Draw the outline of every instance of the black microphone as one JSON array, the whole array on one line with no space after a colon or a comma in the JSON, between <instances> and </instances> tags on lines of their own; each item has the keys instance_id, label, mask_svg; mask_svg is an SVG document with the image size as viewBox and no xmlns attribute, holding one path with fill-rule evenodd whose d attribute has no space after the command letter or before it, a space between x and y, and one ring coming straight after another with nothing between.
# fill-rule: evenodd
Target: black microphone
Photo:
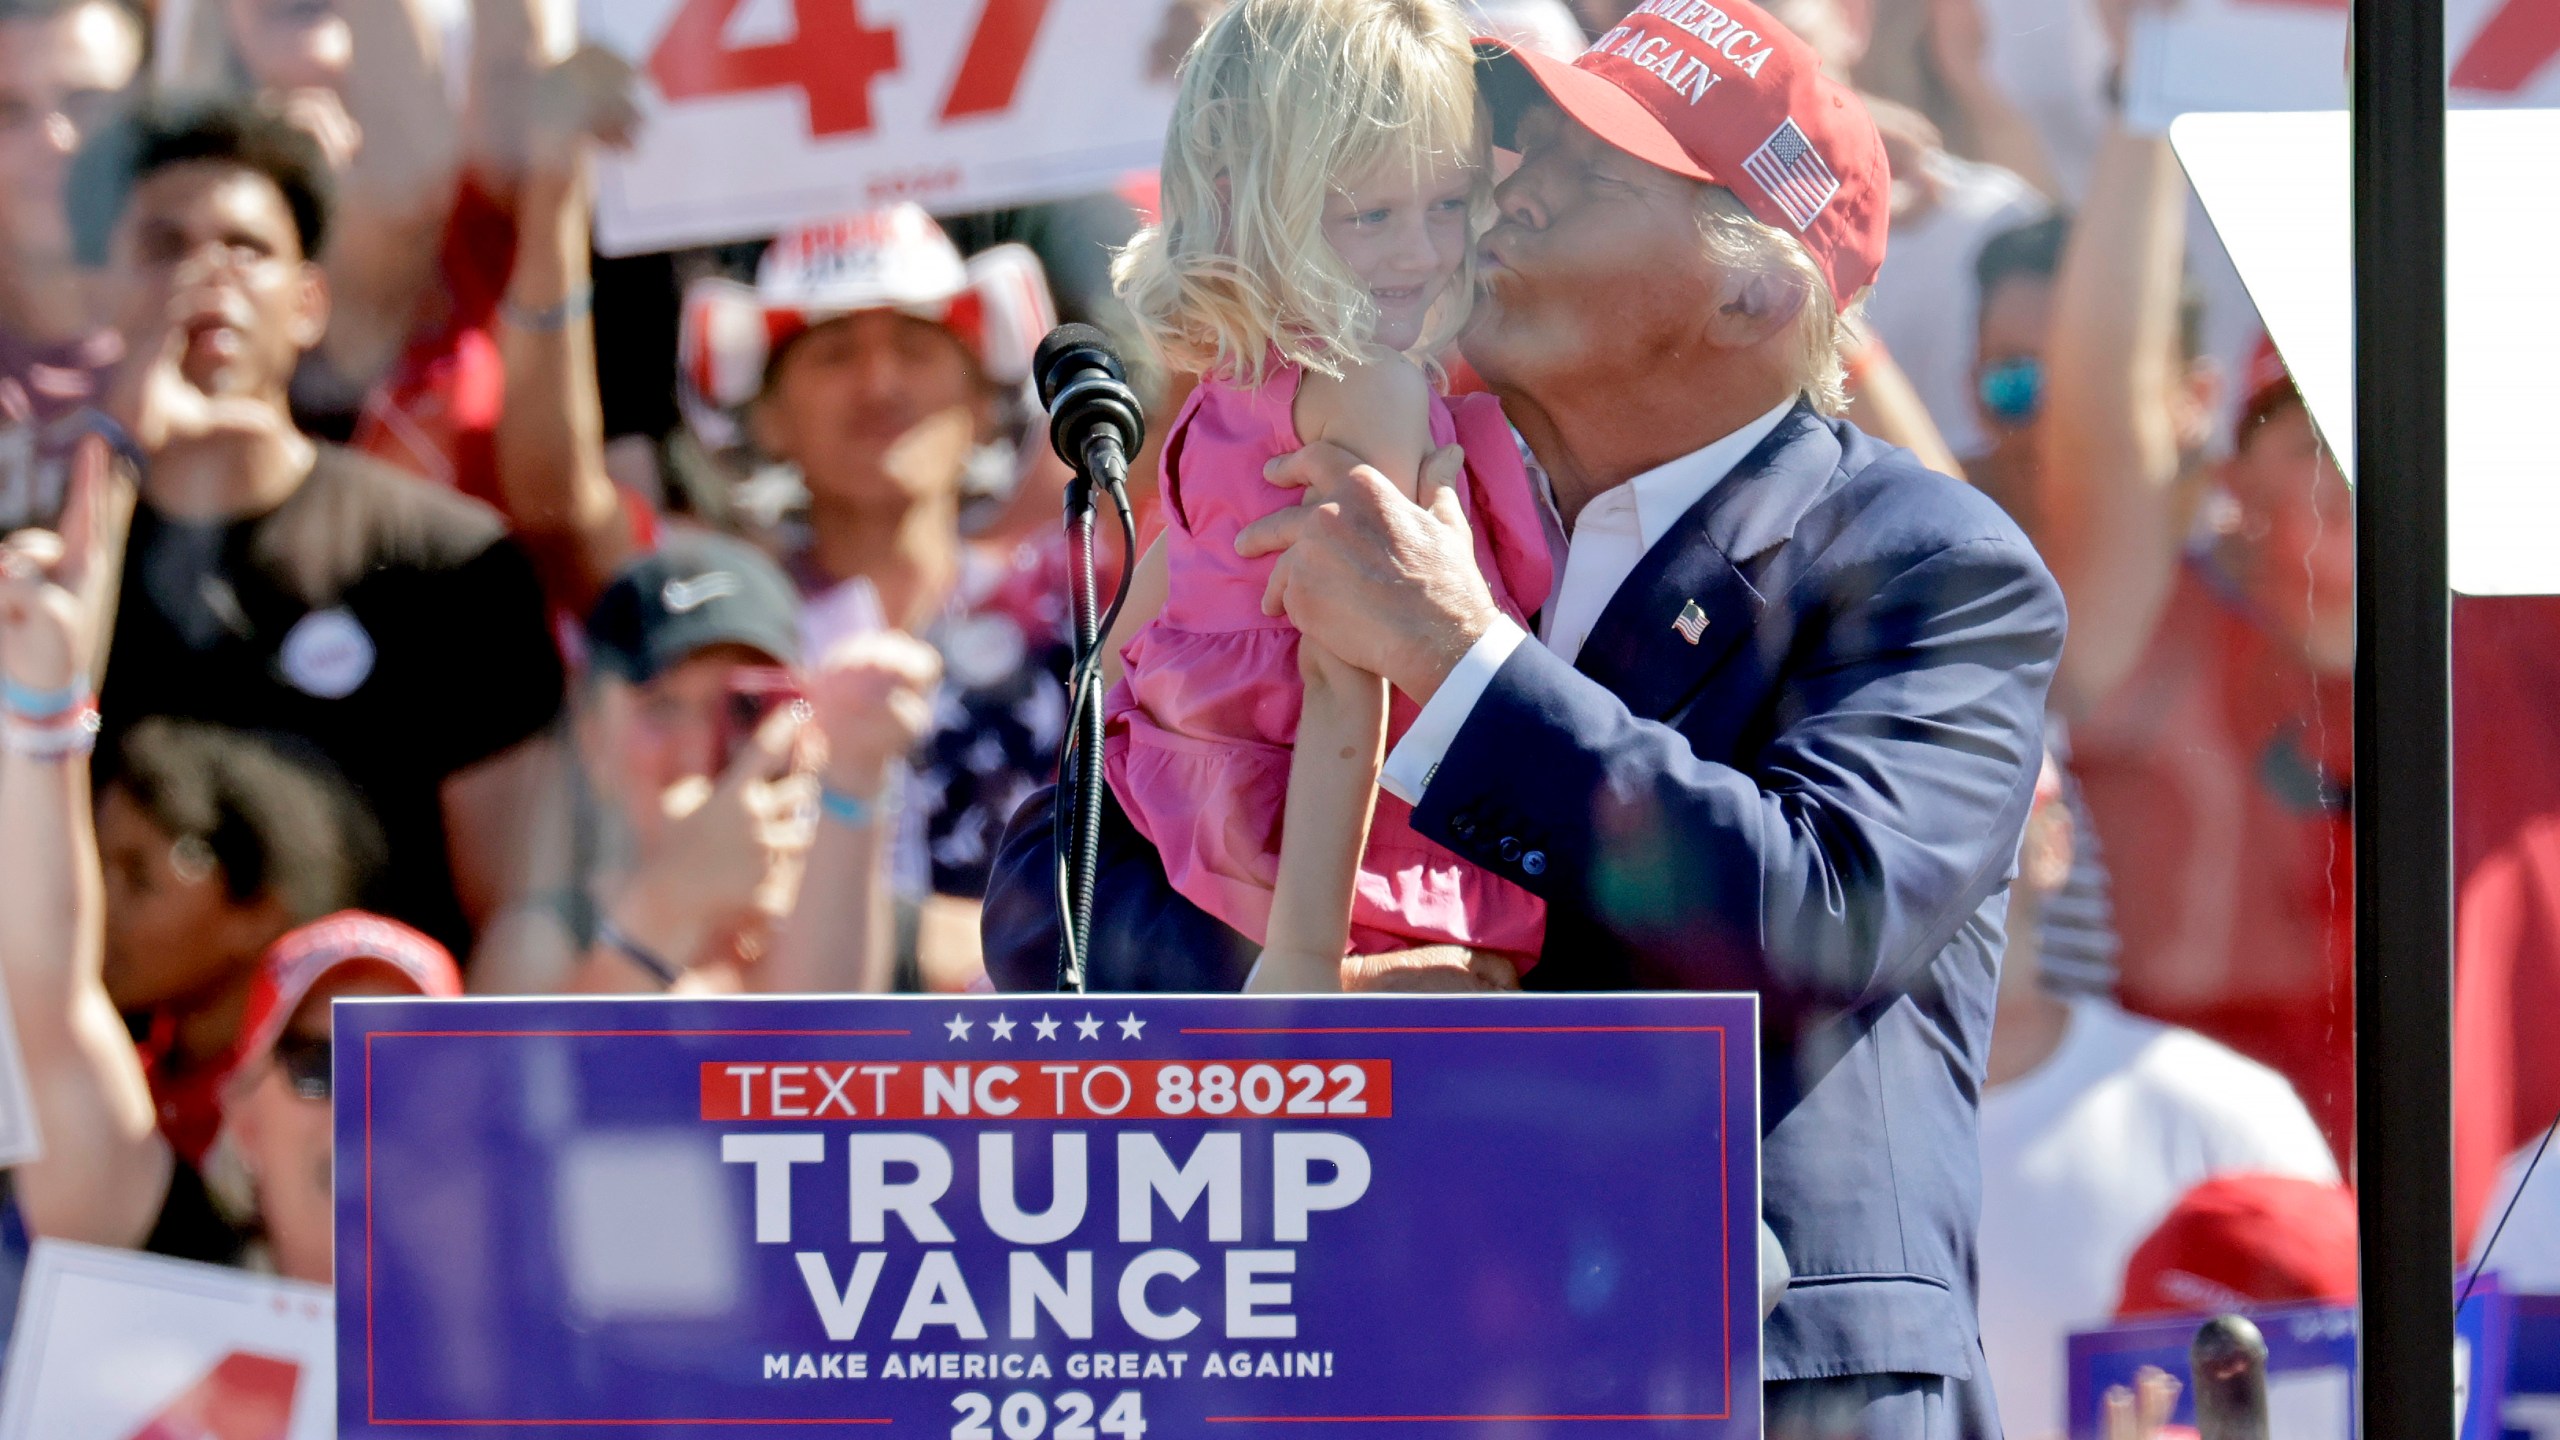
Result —
<instances>
[{"instance_id":1,"label":"black microphone","mask_svg":"<svg viewBox=\"0 0 2560 1440\"><path fill-rule=\"evenodd\" d=\"M1039 400L1050 413L1052 446L1075 472L1063 495L1073 578L1070 599L1075 644L1068 686L1070 721L1061 761L1052 832L1061 932L1058 989L1083 991L1101 822L1103 719L1100 653L1103 640L1126 598L1136 556L1133 517L1126 489L1128 461L1140 451L1144 436L1143 408L1126 382L1125 368L1104 333L1090 325L1070 324L1051 330L1036 351L1031 370ZM1097 489L1110 496L1120 521L1125 552L1118 587L1107 612L1097 606L1092 536Z\"/></svg>"},{"instance_id":2,"label":"black microphone","mask_svg":"<svg viewBox=\"0 0 2560 1440\"><path fill-rule=\"evenodd\" d=\"M1091 325L1069 324L1053 329L1036 350L1032 370L1040 402L1051 415L1050 433L1054 449L1069 465L1087 471L1099 457L1093 448L1097 441L1109 442L1116 451L1117 472L1142 448L1144 434L1143 408L1126 381L1125 368L1104 333ZM1114 479L1092 475L1108 487Z\"/></svg>"}]
</instances>

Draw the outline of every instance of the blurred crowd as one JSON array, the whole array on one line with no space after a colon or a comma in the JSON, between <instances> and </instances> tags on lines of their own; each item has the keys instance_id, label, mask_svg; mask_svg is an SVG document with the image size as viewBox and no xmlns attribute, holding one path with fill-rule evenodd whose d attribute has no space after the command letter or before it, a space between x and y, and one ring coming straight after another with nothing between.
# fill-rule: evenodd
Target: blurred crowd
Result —
<instances>
[{"instance_id":1,"label":"blurred crowd","mask_svg":"<svg viewBox=\"0 0 2560 1440\"><path fill-rule=\"evenodd\" d=\"M593 162L645 123L636 74L615 54L570 43L536 0L0 0L0 535L0 961L46 1149L10 1178L17 1229L328 1279L328 1000L355 994L961 990L984 984L976 916L998 831L1053 771L1067 707L1062 482L1026 384L1032 346L1060 318L1116 325L1108 259L1148 217L1149 176L1087 199L939 218L902 205L755 243L604 261L589 243ZM1868 95L1892 157L1893 239L1851 357L1852 419L1996 497L2042 548L2072 607L2042 798L2021 853L1983 1127L1985 1344L2012 1435L2060 1433L2062 1334L2109 1316L2352 1293L2353 498L2165 145L2115 121L2127 0L1780 0L1770 7ZM2554 737L2535 731L2560 614L2529 602L2461 612L2462 1204L2475 1225L2500 1163L2560 1109L2560 1059L2521 1042L2515 1017L2560 990ZM1475 0L1477 27L1568 55L1630 7L1606 0ZM1150 46L1167 76L1220 0L1172 0ZM1188 378L1145 374L1149 403L1170 414Z\"/></svg>"}]
</instances>

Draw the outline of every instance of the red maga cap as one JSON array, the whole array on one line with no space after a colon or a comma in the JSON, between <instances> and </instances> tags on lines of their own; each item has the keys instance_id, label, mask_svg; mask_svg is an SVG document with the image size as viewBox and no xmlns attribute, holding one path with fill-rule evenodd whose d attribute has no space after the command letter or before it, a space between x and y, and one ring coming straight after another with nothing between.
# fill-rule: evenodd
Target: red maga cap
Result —
<instances>
[{"instance_id":1,"label":"red maga cap","mask_svg":"<svg viewBox=\"0 0 2560 1440\"><path fill-rule=\"evenodd\" d=\"M2293 380L2270 335L2262 331L2250 354L2240 390L2243 402L2240 411L2241 429L2272 411L2278 403L2296 398L2298 393Z\"/></svg>"},{"instance_id":2,"label":"red maga cap","mask_svg":"<svg viewBox=\"0 0 2560 1440\"><path fill-rule=\"evenodd\" d=\"M1482 89L1494 118L1496 142L1508 146L1515 120L1538 89L1568 115L1612 146L1659 168L1727 188L1760 220L1799 237L1820 266L1842 308L1874 280L1885 251L1891 189L1882 142L1861 99L1824 73L1812 47L1746 0L1646 0L1570 64L1490 38L1477 40Z\"/></svg>"},{"instance_id":3,"label":"red maga cap","mask_svg":"<svg viewBox=\"0 0 2560 1440\"><path fill-rule=\"evenodd\" d=\"M2253 1173L2216 1177L2192 1188L2129 1257L2119 1317L2218 1313L2256 1304L2314 1301L2351 1302L2356 1296L2358 1255L2355 1202L2352 1193L2337 1183Z\"/></svg>"},{"instance_id":4,"label":"red maga cap","mask_svg":"<svg viewBox=\"0 0 2560 1440\"><path fill-rule=\"evenodd\" d=\"M271 1050L306 997L327 976L345 967L363 967L395 980L421 997L457 997L462 989L457 966L442 944L405 924L368 912L349 910L303 925L282 936L267 950L247 1002L237 1055L239 1065L262 1058Z\"/></svg>"}]
</instances>

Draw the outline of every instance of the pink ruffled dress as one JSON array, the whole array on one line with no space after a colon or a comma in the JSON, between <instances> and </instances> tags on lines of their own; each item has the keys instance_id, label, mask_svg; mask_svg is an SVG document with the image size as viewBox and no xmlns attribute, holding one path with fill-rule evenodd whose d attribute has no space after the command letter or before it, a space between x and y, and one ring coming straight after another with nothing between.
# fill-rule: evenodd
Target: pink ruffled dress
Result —
<instances>
[{"instance_id":1,"label":"pink ruffled dress","mask_svg":"<svg viewBox=\"0 0 2560 1440\"><path fill-rule=\"evenodd\" d=\"M1106 700L1105 774L1136 828L1159 850L1169 881L1178 892L1258 944L1266 938L1277 870L1287 780L1303 691L1297 664L1298 631L1285 619L1264 616L1261 601L1275 558L1244 559L1234 552L1235 537L1250 522L1298 503L1301 494L1263 479L1266 461L1302 448L1291 417L1302 371L1281 365L1254 391L1204 380L1173 423L1163 450L1168 596L1162 611L1123 648L1127 674ZM1451 942L1536 956L1544 934L1543 904L1535 896L1413 831L1411 807L1381 790L1357 881L1350 939L1355 954ZM1547 598L1553 566L1515 440L1492 396L1431 401L1434 444L1461 443L1468 458L1460 496L1473 530L1477 561L1501 609L1520 622ZM1390 692L1389 746L1408 730L1419 707Z\"/></svg>"}]
</instances>

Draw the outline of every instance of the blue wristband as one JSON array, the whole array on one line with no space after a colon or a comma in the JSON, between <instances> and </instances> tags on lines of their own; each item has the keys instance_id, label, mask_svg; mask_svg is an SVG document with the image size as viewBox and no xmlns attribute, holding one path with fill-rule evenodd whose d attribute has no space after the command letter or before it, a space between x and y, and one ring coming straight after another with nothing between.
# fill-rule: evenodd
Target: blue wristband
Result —
<instances>
[{"instance_id":1,"label":"blue wristband","mask_svg":"<svg viewBox=\"0 0 2560 1440\"><path fill-rule=\"evenodd\" d=\"M31 723L42 724L59 720L77 710L90 696L90 687L85 680L77 679L59 689L38 691L28 688L4 676L0 676L0 708L14 718Z\"/></svg>"},{"instance_id":2,"label":"blue wristband","mask_svg":"<svg viewBox=\"0 0 2560 1440\"><path fill-rule=\"evenodd\" d=\"M854 795L830 786L821 785L817 801L823 816L843 827L856 830L867 828L877 819L881 807L877 800Z\"/></svg>"}]
</instances>

